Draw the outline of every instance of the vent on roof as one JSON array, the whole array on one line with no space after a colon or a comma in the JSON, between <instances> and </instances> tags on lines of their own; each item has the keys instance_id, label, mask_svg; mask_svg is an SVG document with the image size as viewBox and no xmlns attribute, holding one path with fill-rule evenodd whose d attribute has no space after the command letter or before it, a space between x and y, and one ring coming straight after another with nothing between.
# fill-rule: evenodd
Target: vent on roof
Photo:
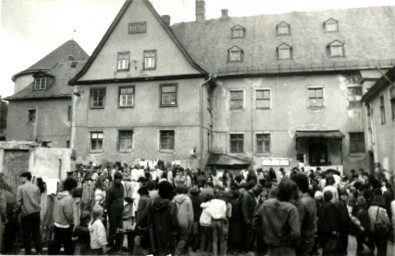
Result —
<instances>
[{"instance_id":1,"label":"vent on roof","mask_svg":"<svg viewBox=\"0 0 395 256\"><path fill-rule=\"evenodd\" d=\"M73 61L70 65L71 68L73 68L77 67L78 62L77 61Z\"/></svg>"},{"instance_id":2,"label":"vent on roof","mask_svg":"<svg viewBox=\"0 0 395 256\"><path fill-rule=\"evenodd\" d=\"M74 61L75 59L76 58L72 55L69 55L68 57L68 61Z\"/></svg>"},{"instance_id":3,"label":"vent on roof","mask_svg":"<svg viewBox=\"0 0 395 256\"><path fill-rule=\"evenodd\" d=\"M221 19L228 19L229 18L228 13L228 9L222 9L221 12Z\"/></svg>"},{"instance_id":4,"label":"vent on roof","mask_svg":"<svg viewBox=\"0 0 395 256\"><path fill-rule=\"evenodd\" d=\"M162 15L162 18L165 23L169 26L170 26L170 23L171 19L170 15Z\"/></svg>"},{"instance_id":5,"label":"vent on roof","mask_svg":"<svg viewBox=\"0 0 395 256\"><path fill-rule=\"evenodd\" d=\"M196 21L205 21L205 0L196 0L195 5L196 3Z\"/></svg>"}]
</instances>

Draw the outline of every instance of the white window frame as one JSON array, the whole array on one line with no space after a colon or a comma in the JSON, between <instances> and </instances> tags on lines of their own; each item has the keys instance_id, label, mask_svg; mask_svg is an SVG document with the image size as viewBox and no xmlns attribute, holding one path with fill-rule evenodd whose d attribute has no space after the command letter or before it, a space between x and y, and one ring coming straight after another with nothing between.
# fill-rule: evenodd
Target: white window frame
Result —
<instances>
[{"instance_id":1,"label":"white window frame","mask_svg":"<svg viewBox=\"0 0 395 256\"><path fill-rule=\"evenodd\" d=\"M325 108L325 88L322 86L310 86L308 87L307 88L307 102L308 108L313 109L320 109ZM316 90L318 89L322 89L322 106L312 106L310 105L310 101L309 90Z\"/></svg>"},{"instance_id":2,"label":"white window frame","mask_svg":"<svg viewBox=\"0 0 395 256\"><path fill-rule=\"evenodd\" d=\"M229 108L231 111L244 110L245 108L245 90L243 89L238 89L234 88L236 89L230 89L229 92L230 90L229 99ZM232 96L232 92L243 92L243 98L242 103L243 101L242 108L234 108L234 110L231 106Z\"/></svg>"},{"instance_id":3,"label":"white window frame","mask_svg":"<svg viewBox=\"0 0 395 256\"><path fill-rule=\"evenodd\" d=\"M143 70L155 70L157 66L157 50L155 49L151 50L144 50L143 55L144 55ZM153 56L150 55L153 54Z\"/></svg>"},{"instance_id":4,"label":"white window frame","mask_svg":"<svg viewBox=\"0 0 395 256\"><path fill-rule=\"evenodd\" d=\"M32 109L28 109L27 112L27 122L30 123L36 123L37 121L38 112L36 108L30 108ZM35 112L35 119L34 121L30 121L30 111L31 111L34 110Z\"/></svg>"},{"instance_id":5,"label":"white window frame","mask_svg":"<svg viewBox=\"0 0 395 256\"><path fill-rule=\"evenodd\" d=\"M129 71L130 69L130 51L126 51L128 52L118 52L117 55L117 71Z\"/></svg>"},{"instance_id":6,"label":"white window frame","mask_svg":"<svg viewBox=\"0 0 395 256\"><path fill-rule=\"evenodd\" d=\"M41 91L46 90L47 86L47 77L39 77L34 79L34 90Z\"/></svg>"},{"instance_id":7,"label":"white window frame","mask_svg":"<svg viewBox=\"0 0 395 256\"><path fill-rule=\"evenodd\" d=\"M245 139L246 137L244 132L229 132L228 140L229 146L229 153L232 154L244 154L245 152ZM242 148L242 152L232 152L232 145L231 136L233 135L243 135L243 141Z\"/></svg>"},{"instance_id":8,"label":"white window frame","mask_svg":"<svg viewBox=\"0 0 395 256\"><path fill-rule=\"evenodd\" d=\"M266 132L265 131L261 132L255 132L254 135L255 142L254 140L255 146L255 153L259 155L271 155L272 147L272 134L270 132ZM258 152L258 138L257 140L258 135L269 135L269 151L267 152Z\"/></svg>"},{"instance_id":9,"label":"white window frame","mask_svg":"<svg viewBox=\"0 0 395 256\"><path fill-rule=\"evenodd\" d=\"M129 153L133 152L134 149L135 133L133 129L120 129L122 130L118 130L118 143L117 148L118 152L123 153ZM131 132L132 134L132 139L131 148L127 149L121 149L121 133L123 132Z\"/></svg>"},{"instance_id":10,"label":"white window frame","mask_svg":"<svg viewBox=\"0 0 395 256\"><path fill-rule=\"evenodd\" d=\"M104 150L104 131L102 130L93 130L89 131L89 140L90 152L103 152ZM101 148L99 149L93 149L92 139L94 139L92 135L95 133L99 135L100 134L102 135L101 141L102 139ZM98 137L95 139L99 139L99 136Z\"/></svg>"},{"instance_id":11,"label":"white window frame","mask_svg":"<svg viewBox=\"0 0 395 256\"><path fill-rule=\"evenodd\" d=\"M255 98L254 96L255 102L255 108L258 109L264 110L271 109L272 109L272 102L273 98L272 93L272 88L256 88L255 91ZM268 108L260 107L257 106L257 92L260 91L265 91L263 90L268 90L270 95L269 99L269 103L270 103Z\"/></svg>"},{"instance_id":12,"label":"white window frame","mask_svg":"<svg viewBox=\"0 0 395 256\"><path fill-rule=\"evenodd\" d=\"M134 107L135 101L135 95L136 91L135 90L135 86L133 85L129 85L131 86L121 86L119 87L118 96L118 104L120 108L129 108ZM123 100L123 97L121 96L126 96L126 103L129 99L129 97L127 97L131 94L125 93L127 94L123 94L121 93L123 89L133 89L133 92L131 97L132 103L130 104L122 104Z\"/></svg>"},{"instance_id":13,"label":"white window frame","mask_svg":"<svg viewBox=\"0 0 395 256\"><path fill-rule=\"evenodd\" d=\"M175 151L176 147L176 130L172 128L164 128L162 129L158 129L158 151L161 153L173 153ZM164 131L173 131L174 135L173 149L162 149L161 138L161 132Z\"/></svg>"}]
</instances>

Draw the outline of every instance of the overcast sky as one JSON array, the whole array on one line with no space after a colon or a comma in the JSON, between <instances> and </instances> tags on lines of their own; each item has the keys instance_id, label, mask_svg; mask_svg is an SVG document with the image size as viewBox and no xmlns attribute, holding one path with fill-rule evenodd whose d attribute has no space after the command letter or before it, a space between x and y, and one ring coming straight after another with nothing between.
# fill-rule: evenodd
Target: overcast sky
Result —
<instances>
[{"instance_id":1,"label":"overcast sky","mask_svg":"<svg viewBox=\"0 0 395 256\"><path fill-rule=\"evenodd\" d=\"M0 0L1 19L0 42L0 96L5 97L13 94L14 86L11 76L29 67L62 44L73 37L80 46L90 55L93 51L123 4L125 0ZM229 16L246 16L260 14L268 14L298 11L304 11L388 5L395 5L395 0L276 0L272 1L266 0L206 0L206 19L219 18L222 9L229 9ZM150 0L161 15L170 14L172 24L183 21L191 21L195 19L194 0Z\"/></svg>"}]
</instances>

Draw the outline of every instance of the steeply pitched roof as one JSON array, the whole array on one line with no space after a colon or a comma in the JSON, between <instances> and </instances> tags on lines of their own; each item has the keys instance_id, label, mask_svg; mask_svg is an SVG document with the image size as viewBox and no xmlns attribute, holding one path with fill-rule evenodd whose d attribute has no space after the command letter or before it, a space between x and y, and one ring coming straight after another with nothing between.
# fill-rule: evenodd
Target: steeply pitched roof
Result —
<instances>
[{"instance_id":1,"label":"steeply pitched roof","mask_svg":"<svg viewBox=\"0 0 395 256\"><path fill-rule=\"evenodd\" d=\"M273 67L273 72L281 72L282 67L288 71L296 67L301 70L311 70L337 67L358 69L362 66L373 68L379 63L371 60L381 60L379 65L388 67L395 62L395 6L376 7L332 10L308 12L296 12L272 15L262 15L246 17L230 17L226 19L218 19L196 22L179 23L172 26L173 31L191 55L203 68L212 73L243 72L247 73L252 71L267 72ZM331 58L327 55L326 46L336 40L345 43L345 58ZM244 50L244 61L240 63L227 63L227 49L235 45ZM293 46L293 60L278 60L276 54L276 47L282 43L286 43ZM246 28L246 37L241 39L232 39L230 35L231 28L237 24ZM331 18L338 20L339 32L325 33L323 23ZM291 35L277 35L275 26L282 22L290 24L292 31Z\"/></svg>"},{"instance_id":2,"label":"steeply pitched roof","mask_svg":"<svg viewBox=\"0 0 395 256\"><path fill-rule=\"evenodd\" d=\"M73 78L69 82L70 85L74 85L78 80L80 78L87 72L94 61L118 24L127 10L130 5L134 0L126 0L124 4L114 20L108 29L96 48L81 71ZM172 40L185 57L190 64L200 72L204 74L208 73L203 69L195 62L187 51L181 43L174 34L170 27L167 25L148 0L142 0L147 6L157 20L168 34Z\"/></svg>"},{"instance_id":3,"label":"steeply pitched roof","mask_svg":"<svg viewBox=\"0 0 395 256\"><path fill-rule=\"evenodd\" d=\"M25 70L15 74L12 78L13 82L18 77L25 74L29 74L34 73L39 70L50 70L56 65L61 62L68 62L68 55L73 55L75 61L80 62L85 62L89 57L87 53L81 48L77 42L73 40L69 40L51 52L43 58Z\"/></svg>"},{"instance_id":4,"label":"steeply pitched roof","mask_svg":"<svg viewBox=\"0 0 395 256\"><path fill-rule=\"evenodd\" d=\"M72 89L68 84L68 80L76 75L84 65L89 56L85 52L73 39L65 43L53 51L45 57L24 71L21 72L13 77L28 74L44 73L49 77L54 77L53 82L47 85L47 89L41 91L33 90L34 82L31 83L25 88L13 95L4 99L10 101L49 98L71 98ZM72 61L68 61L68 56L73 54L76 67L72 68L71 65Z\"/></svg>"}]
</instances>

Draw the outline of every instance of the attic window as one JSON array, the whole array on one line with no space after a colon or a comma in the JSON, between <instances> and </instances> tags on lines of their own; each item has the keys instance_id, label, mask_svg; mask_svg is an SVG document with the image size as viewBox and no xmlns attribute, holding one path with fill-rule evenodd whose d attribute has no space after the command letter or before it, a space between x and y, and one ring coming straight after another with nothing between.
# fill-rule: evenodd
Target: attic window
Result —
<instances>
[{"instance_id":1,"label":"attic window","mask_svg":"<svg viewBox=\"0 0 395 256\"><path fill-rule=\"evenodd\" d=\"M280 60L288 60L292 59L292 47L285 43L283 43L277 47L277 58Z\"/></svg>"},{"instance_id":2,"label":"attic window","mask_svg":"<svg viewBox=\"0 0 395 256\"><path fill-rule=\"evenodd\" d=\"M117 70L120 71L128 71L129 69L130 56L130 52L118 52L117 63Z\"/></svg>"},{"instance_id":3,"label":"attic window","mask_svg":"<svg viewBox=\"0 0 395 256\"><path fill-rule=\"evenodd\" d=\"M335 40L327 46L327 50L329 57L343 57L345 56L344 51L344 43L343 43L339 41Z\"/></svg>"},{"instance_id":4,"label":"attic window","mask_svg":"<svg viewBox=\"0 0 395 256\"><path fill-rule=\"evenodd\" d=\"M246 30L245 28L239 25L237 25L231 28L231 35L232 39L241 38L245 38Z\"/></svg>"},{"instance_id":5,"label":"attic window","mask_svg":"<svg viewBox=\"0 0 395 256\"><path fill-rule=\"evenodd\" d=\"M228 49L228 62L242 62L243 60L244 55L244 51L240 48L236 46L231 47L233 48Z\"/></svg>"},{"instance_id":6,"label":"attic window","mask_svg":"<svg viewBox=\"0 0 395 256\"><path fill-rule=\"evenodd\" d=\"M147 23L145 22L137 22L133 23L129 23L128 26L128 32L129 34L133 34L146 33L147 31Z\"/></svg>"},{"instance_id":7,"label":"attic window","mask_svg":"<svg viewBox=\"0 0 395 256\"><path fill-rule=\"evenodd\" d=\"M289 35L291 34L290 25L287 23L283 21L284 22L282 22L277 25L276 26L277 35L279 36L280 35Z\"/></svg>"},{"instance_id":8,"label":"attic window","mask_svg":"<svg viewBox=\"0 0 395 256\"><path fill-rule=\"evenodd\" d=\"M35 78L34 85L34 90L46 90L47 80L47 78L45 77L41 77L39 78Z\"/></svg>"},{"instance_id":9,"label":"attic window","mask_svg":"<svg viewBox=\"0 0 395 256\"><path fill-rule=\"evenodd\" d=\"M327 20L326 20L323 25L324 27L324 31L327 32L338 32L338 21L332 18L331 18Z\"/></svg>"}]
</instances>

